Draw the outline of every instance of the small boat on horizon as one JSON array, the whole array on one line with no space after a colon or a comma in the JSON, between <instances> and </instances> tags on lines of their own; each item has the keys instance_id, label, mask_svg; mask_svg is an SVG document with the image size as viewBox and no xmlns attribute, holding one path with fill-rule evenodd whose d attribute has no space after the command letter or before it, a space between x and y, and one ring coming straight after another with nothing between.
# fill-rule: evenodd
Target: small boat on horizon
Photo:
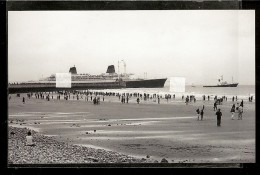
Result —
<instances>
[{"instance_id":1,"label":"small boat on horizon","mask_svg":"<svg viewBox=\"0 0 260 175\"><path fill-rule=\"evenodd\" d=\"M232 83L228 83L225 81L223 81L223 76L222 74L221 79L218 79L219 83L218 85L206 85L202 87L237 87L239 83L233 83L233 76L232 79Z\"/></svg>"}]
</instances>

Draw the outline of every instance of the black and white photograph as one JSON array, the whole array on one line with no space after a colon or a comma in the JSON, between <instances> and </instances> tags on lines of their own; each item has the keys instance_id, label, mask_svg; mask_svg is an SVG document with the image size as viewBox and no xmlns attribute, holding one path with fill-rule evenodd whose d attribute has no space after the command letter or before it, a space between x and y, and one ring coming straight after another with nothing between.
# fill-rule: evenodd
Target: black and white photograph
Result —
<instances>
[{"instance_id":1,"label":"black and white photograph","mask_svg":"<svg viewBox=\"0 0 260 175\"><path fill-rule=\"evenodd\" d=\"M73 164L154 164L209 163L256 163L256 146L255 71L255 10L106 10L54 11L8 11L8 161L8 165Z\"/></svg>"}]
</instances>

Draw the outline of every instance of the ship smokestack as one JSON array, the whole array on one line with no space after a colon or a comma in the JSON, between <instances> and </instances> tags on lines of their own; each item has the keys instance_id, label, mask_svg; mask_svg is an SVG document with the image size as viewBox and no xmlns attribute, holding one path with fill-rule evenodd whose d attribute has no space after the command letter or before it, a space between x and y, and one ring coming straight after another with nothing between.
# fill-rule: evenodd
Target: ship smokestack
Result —
<instances>
[{"instance_id":1,"label":"ship smokestack","mask_svg":"<svg viewBox=\"0 0 260 175\"><path fill-rule=\"evenodd\" d=\"M107 73L112 74L110 73L115 73L115 69L114 65L109 65L106 72Z\"/></svg>"},{"instance_id":2,"label":"ship smokestack","mask_svg":"<svg viewBox=\"0 0 260 175\"><path fill-rule=\"evenodd\" d=\"M73 74L77 74L77 71L75 65L74 67L70 67L69 73Z\"/></svg>"}]
</instances>

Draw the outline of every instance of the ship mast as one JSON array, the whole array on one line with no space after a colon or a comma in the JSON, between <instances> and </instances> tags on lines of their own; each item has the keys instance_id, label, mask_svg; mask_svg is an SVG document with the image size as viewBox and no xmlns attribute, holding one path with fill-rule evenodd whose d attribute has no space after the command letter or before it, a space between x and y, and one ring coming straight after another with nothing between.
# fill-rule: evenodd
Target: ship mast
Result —
<instances>
[{"instance_id":1,"label":"ship mast","mask_svg":"<svg viewBox=\"0 0 260 175\"><path fill-rule=\"evenodd\" d=\"M124 77L126 74L126 64L124 60L120 60L124 63Z\"/></svg>"},{"instance_id":2,"label":"ship mast","mask_svg":"<svg viewBox=\"0 0 260 175\"><path fill-rule=\"evenodd\" d=\"M118 81L119 79L120 74L119 67L119 60L118 62Z\"/></svg>"}]
</instances>

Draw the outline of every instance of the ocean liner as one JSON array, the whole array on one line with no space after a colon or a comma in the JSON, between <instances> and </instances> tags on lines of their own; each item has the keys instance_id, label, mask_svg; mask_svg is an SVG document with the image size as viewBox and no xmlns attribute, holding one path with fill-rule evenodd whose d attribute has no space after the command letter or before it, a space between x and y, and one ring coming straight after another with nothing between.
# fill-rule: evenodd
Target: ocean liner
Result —
<instances>
[{"instance_id":1,"label":"ocean liner","mask_svg":"<svg viewBox=\"0 0 260 175\"><path fill-rule=\"evenodd\" d=\"M232 83L228 83L225 81L223 81L223 76L222 74L221 79L218 79L219 83L220 84L214 85L207 85L202 87L237 87L238 85L238 83L233 83L233 77L232 79Z\"/></svg>"},{"instance_id":2,"label":"ocean liner","mask_svg":"<svg viewBox=\"0 0 260 175\"><path fill-rule=\"evenodd\" d=\"M91 82L98 82L96 83L108 82L123 81L125 84L125 88L157 88L164 87L165 82L168 78L154 79L134 79L130 77L134 74L130 74L124 73L120 74L115 72L115 69L114 65L109 65L106 72L99 75L93 75L85 73L83 74L78 74L75 65L69 69L69 73L71 73L71 77L72 83L77 82L86 82L84 83ZM49 77L41 79L39 80L42 82L55 82L56 78L54 74Z\"/></svg>"}]
</instances>

